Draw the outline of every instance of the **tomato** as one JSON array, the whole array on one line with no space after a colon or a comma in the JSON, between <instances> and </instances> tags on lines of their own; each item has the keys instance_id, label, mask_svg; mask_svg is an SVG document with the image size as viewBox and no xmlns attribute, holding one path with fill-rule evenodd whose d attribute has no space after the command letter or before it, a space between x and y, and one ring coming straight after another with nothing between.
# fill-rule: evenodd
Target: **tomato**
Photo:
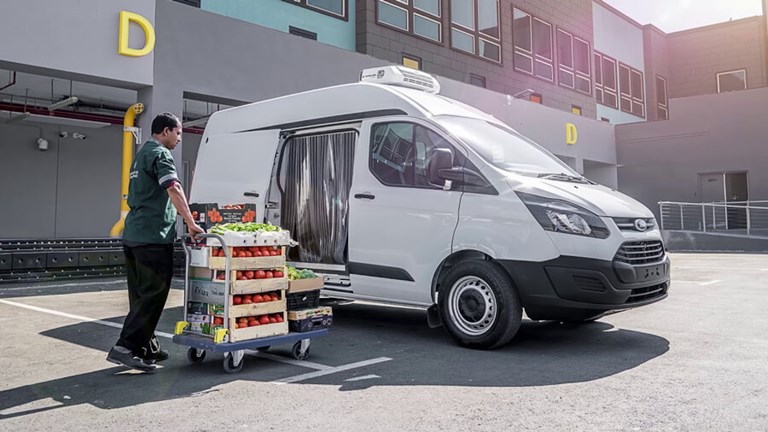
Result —
<instances>
[{"instance_id":1,"label":"tomato","mask_svg":"<svg viewBox=\"0 0 768 432\"><path fill-rule=\"evenodd\" d=\"M265 277L266 278L273 278L274 276L272 271L267 271L266 270L264 278Z\"/></svg>"},{"instance_id":2,"label":"tomato","mask_svg":"<svg viewBox=\"0 0 768 432\"><path fill-rule=\"evenodd\" d=\"M269 320L270 323L276 323L278 322L276 318L272 317L270 317Z\"/></svg>"},{"instance_id":3,"label":"tomato","mask_svg":"<svg viewBox=\"0 0 768 432\"><path fill-rule=\"evenodd\" d=\"M221 317L214 317L214 324L217 325L223 325L223 318Z\"/></svg>"},{"instance_id":4,"label":"tomato","mask_svg":"<svg viewBox=\"0 0 768 432\"><path fill-rule=\"evenodd\" d=\"M270 300L265 300L264 296L263 296L260 294L255 294L253 297L253 302L256 303L260 303L265 301L269 301Z\"/></svg>"},{"instance_id":5,"label":"tomato","mask_svg":"<svg viewBox=\"0 0 768 432\"><path fill-rule=\"evenodd\" d=\"M274 277L277 278L282 278L284 275L285 274L281 271L274 271L273 274Z\"/></svg>"},{"instance_id":6,"label":"tomato","mask_svg":"<svg viewBox=\"0 0 768 432\"><path fill-rule=\"evenodd\" d=\"M244 274L247 279L253 279L254 277L254 272L252 271L246 271Z\"/></svg>"},{"instance_id":7,"label":"tomato","mask_svg":"<svg viewBox=\"0 0 768 432\"><path fill-rule=\"evenodd\" d=\"M266 272L262 270L259 270L255 272L255 278L258 279L262 279L266 277Z\"/></svg>"},{"instance_id":8,"label":"tomato","mask_svg":"<svg viewBox=\"0 0 768 432\"><path fill-rule=\"evenodd\" d=\"M253 257L253 255L251 251L247 250L242 253L246 256L244 257Z\"/></svg>"},{"instance_id":9,"label":"tomato","mask_svg":"<svg viewBox=\"0 0 768 432\"><path fill-rule=\"evenodd\" d=\"M247 249L253 253L258 252L260 251L258 247L250 247Z\"/></svg>"},{"instance_id":10,"label":"tomato","mask_svg":"<svg viewBox=\"0 0 768 432\"><path fill-rule=\"evenodd\" d=\"M248 294L247 294L243 296L243 301L247 300L252 301L252 295Z\"/></svg>"},{"instance_id":11,"label":"tomato","mask_svg":"<svg viewBox=\"0 0 768 432\"><path fill-rule=\"evenodd\" d=\"M260 325L259 321L255 320L252 320L248 321L248 325L249 327L254 326Z\"/></svg>"},{"instance_id":12,"label":"tomato","mask_svg":"<svg viewBox=\"0 0 768 432\"><path fill-rule=\"evenodd\" d=\"M247 325L249 320L248 319L247 317L240 317L242 318L238 318L237 323L243 325Z\"/></svg>"},{"instance_id":13,"label":"tomato","mask_svg":"<svg viewBox=\"0 0 768 432\"><path fill-rule=\"evenodd\" d=\"M236 294L233 298L233 303L234 305L238 305L242 303L243 300L241 296L237 295Z\"/></svg>"},{"instance_id":14,"label":"tomato","mask_svg":"<svg viewBox=\"0 0 768 432\"><path fill-rule=\"evenodd\" d=\"M243 276L243 272L241 271L236 271L236 279L238 279Z\"/></svg>"},{"instance_id":15,"label":"tomato","mask_svg":"<svg viewBox=\"0 0 768 432\"><path fill-rule=\"evenodd\" d=\"M259 257L263 256L262 252L257 250L252 252L254 257Z\"/></svg>"},{"instance_id":16,"label":"tomato","mask_svg":"<svg viewBox=\"0 0 768 432\"><path fill-rule=\"evenodd\" d=\"M270 322L269 317L266 315L262 315L258 320L260 324L269 324Z\"/></svg>"},{"instance_id":17,"label":"tomato","mask_svg":"<svg viewBox=\"0 0 768 432\"><path fill-rule=\"evenodd\" d=\"M270 247L260 247L262 254L270 255Z\"/></svg>"},{"instance_id":18,"label":"tomato","mask_svg":"<svg viewBox=\"0 0 768 432\"><path fill-rule=\"evenodd\" d=\"M284 322L284 320L281 314L277 314L275 317L278 323L280 323Z\"/></svg>"},{"instance_id":19,"label":"tomato","mask_svg":"<svg viewBox=\"0 0 768 432\"><path fill-rule=\"evenodd\" d=\"M245 298L242 300L242 304L252 304L253 302L251 298Z\"/></svg>"},{"instance_id":20,"label":"tomato","mask_svg":"<svg viewBox=\"0 0 768 432\"><path fill-rule=\"evenodd\" d=\"M237 253L237 257L240 258L244 258L246 257L246 253L243 251L241 251Z\"/></svg>"}]
</instances>

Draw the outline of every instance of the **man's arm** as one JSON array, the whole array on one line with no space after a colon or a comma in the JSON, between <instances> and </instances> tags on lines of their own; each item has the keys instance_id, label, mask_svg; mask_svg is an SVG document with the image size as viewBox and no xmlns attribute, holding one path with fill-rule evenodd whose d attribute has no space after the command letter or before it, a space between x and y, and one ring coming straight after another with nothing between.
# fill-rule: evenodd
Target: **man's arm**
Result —
<instances>
[{"instance_id":1,"label":"man's arm","mask_svg":"<svg viewBox=\"0 0 768 432\"><path fill-rule=\"evenodd\" d=\"M179 215L181 215L183 219L186 223L188 228L188 231L193 240L197 240L196 235L205 231L193 220L191 212L188 206L186 197L183 189L178 181L173 181L172 185L167 188L166 190L171 200Z\"/></svg>"}]
</instances>

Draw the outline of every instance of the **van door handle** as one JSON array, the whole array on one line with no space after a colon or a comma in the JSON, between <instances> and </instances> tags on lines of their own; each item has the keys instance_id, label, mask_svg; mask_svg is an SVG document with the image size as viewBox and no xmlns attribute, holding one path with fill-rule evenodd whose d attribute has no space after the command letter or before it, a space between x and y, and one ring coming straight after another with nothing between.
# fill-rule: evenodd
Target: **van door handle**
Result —
<instances>
[{"instance_id":1,"label":"van door handle","mask_svg":"<svg viewBox=\"0 0 768 432\"><path fill-rule=\"evenodd\" d=\"M354 198L359 199L366 199L371 200L375 199L375 196L371 194L367 193L363 193L361 194L356 194L355 193Z\"/></svg>"},{"instance_id":2,"label":"van door handle","mask_svg":"<svg viewBox=\"0 0 768 432\"><path fill-rule=\"evenodd\" d=\"M246 197L250 197L257 198L260 196L259 193L253 192L245 192L243 195Z\"/></svg>"}]
</instances>

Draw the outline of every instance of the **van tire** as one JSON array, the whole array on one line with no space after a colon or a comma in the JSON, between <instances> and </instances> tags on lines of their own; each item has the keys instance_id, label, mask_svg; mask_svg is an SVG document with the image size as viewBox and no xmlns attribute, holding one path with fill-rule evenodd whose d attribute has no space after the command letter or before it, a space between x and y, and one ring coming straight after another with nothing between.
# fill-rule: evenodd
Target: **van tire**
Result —
<instances>
[{"instance_id":1,"label":"van tire","mask_svg":"<svg viewBox=\"0 0 768 432\"><path fill-rule=\"evenodd\" d=\"M509 277L498 265L490 261L480 260L462 261L451 268L441 282L441 287L438 293L438 304L442 320L447 331L457 343L465 347L475 349L493 349L507 344L516 334L520 326L522 318L522 305L517 291Z\"/></svg>"}]
</instances>

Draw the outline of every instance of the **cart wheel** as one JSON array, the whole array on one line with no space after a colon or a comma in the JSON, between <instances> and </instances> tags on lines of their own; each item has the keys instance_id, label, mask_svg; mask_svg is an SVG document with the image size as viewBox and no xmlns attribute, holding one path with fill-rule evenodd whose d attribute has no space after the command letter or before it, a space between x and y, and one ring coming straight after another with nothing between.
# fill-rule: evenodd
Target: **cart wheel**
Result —
<instances>
[{"instance_id":1,"label":"cart wheel","mask_svg":"<svg viewBox=\"0 0 768 432\"><path fill-rule=\"evenodd\" d=\"M309 349L310 341L306 339L306 348L302 353L302 341L299 341L294 344L292 348L292 354L295 359L300 360L306 360L309 356Z\"/></svg>"},{"instance_id":2,"label":"cart wheel","mask_svg":"<svg viewBox=\"0 0 768 432\"><path fill-rule=\"evenodd\" d=\"M226 373L235 374L242 370L244 364L244 360L242 359L235 365L235 359L233 355L227 355L224 359L223 363L223 367Z\"/></svg>"},{"instance_id":3,"label":"cart wheel","mask_svg":"<svg viewBox=\"0 0 768 432\"><path fill-rule=\"evenodd\" d=\"M187 357L189 362L194 364L201 363L204 359L206 355L206 351L198 349L194 347L190 347L187 352Z\"/></svg>"},{"instance_id":4,"label":"cart wheel","mask_svg":"<svg viewBox=\"0 0 768 432\"><path fill-rule=\"evenodd\" d=\"M256 350L259 352L268 352L268 351L270 348L270 346L261 346L263 347L258 347Z\"/></svg>"}]
</instances>

